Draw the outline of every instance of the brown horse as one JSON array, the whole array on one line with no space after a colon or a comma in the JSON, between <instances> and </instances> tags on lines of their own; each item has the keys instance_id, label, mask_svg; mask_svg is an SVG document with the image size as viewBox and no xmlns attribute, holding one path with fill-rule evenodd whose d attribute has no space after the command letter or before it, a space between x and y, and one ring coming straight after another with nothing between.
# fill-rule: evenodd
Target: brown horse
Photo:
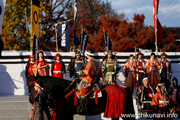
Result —
<instances>
[{"instance_id":1,"label":"brown horse","mask_svg":"<svg viewBox=\"0 0 180 120\"><path fill-rule=\"evenodd\" d=\"M72 81L56 78L48 76L44 76L46 77L39 77L39 81L43 82L45 87L48 94L53 97L53 98L56 102L56 120L73 120L73 115L77 114L89 116L93 115L97 115L102 113L105 111L107 99L107 94L106 90L102 90L102 97L98 98L98 104L95 103L95 99L94 98L92 99L88 98L87 109L87 111L86 112L78 113L76 112L78 107L74 106L74 98L75 94L74 93L69 95L67 98L64 98L64 96L68 94L70 92L75 88L76 88L76 83L73 83L69 89L65 92L64 92L69 85L70 85ZM132 101L132 96L128 89L125 89L127 93L127 103L125 107L126 109L125 114L134 114L133 102ZM126 119L130 120L135 120L135 118L134 117L130 118L125 118L125 117L121 119L126 120ZM120 118L111 118L114 120L118 120ZM62 101L63 99L63 102L59 102Z\"/></svg>"}]
</instances>

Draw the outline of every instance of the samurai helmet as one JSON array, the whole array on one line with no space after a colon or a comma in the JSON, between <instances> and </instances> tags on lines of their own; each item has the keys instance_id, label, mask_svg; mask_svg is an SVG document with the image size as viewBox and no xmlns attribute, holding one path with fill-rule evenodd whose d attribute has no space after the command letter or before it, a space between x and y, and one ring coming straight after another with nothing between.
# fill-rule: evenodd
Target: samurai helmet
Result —
<instances>
[{"instance_id":1,"label":"samurai helmet","mask_svg":"<svg viewBox=\"0 0 180 120\"><path fill-rule=\"evenodd\" d=\"M93 49L89 49L86 51L86 55L94 56L94 52L95 53Z\"/></svg>"}]
</instances>

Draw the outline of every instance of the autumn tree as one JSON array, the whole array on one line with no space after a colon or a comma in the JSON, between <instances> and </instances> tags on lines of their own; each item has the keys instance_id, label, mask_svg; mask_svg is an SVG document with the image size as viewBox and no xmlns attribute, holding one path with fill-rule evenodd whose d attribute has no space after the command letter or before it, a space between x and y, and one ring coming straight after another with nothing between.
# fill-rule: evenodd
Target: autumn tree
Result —
<instances>
[{"instance_id":1,"label":"autumn tree","mask_svg":"<svg viewBox=\"0 0 180 120\"><path fill-rule=\"evenodd\" d=\"M30 0L11 0L7 0L6 3L5 13L4 16L3 20L2 31L1 36L2 34L2 39L4 42L4 49L9 50L23 50L27 49L27 46L29 49L29 40L30 34L28 26L29 25L30 17Z\"/></svg>"},{"instance_id":2,"label":"autumn tree","mask_svg":"<svg viewBox=\"0 0 180 120\"><path fill-rule=\"evenodd\" d=\"M9 50L30 50L30 46L31 18L31 0L7 0L6 3L5 13L4 16L2 28L2 39L4 42L4 49ZM41 49L51 51L55 50L55 46L52 42L54 34L54 23L60 22L61 21L65 19L64 12L69 4L71 0L41 0L40 3L40 15L39 24L40 28L39 49Z\"/></svg>"}]
</instances>

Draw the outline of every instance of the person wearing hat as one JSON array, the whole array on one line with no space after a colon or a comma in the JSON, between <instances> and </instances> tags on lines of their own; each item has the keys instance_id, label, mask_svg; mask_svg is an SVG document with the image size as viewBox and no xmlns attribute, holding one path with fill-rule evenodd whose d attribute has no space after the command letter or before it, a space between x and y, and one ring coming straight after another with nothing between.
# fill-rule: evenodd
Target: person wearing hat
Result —
<instances>
[{"instance_id":1,"label":"person wearing hat","mask_svg":"<svg viewBox=\"0 0 180 120\"><path fill-rule=\"evenodd\" d=\"M145 71L146 73L145 69L145 65L146 61L143 59L143 55L140 51L137 55L137 59L136 62L138 71L137 74L137 81L138 81L137 85L140 86L143 84L142 81L142 80L145 76Z\"/></svg>"},{"instance_id":2,"label":"person wearing hat","mask_svg":"<svg viewBox=\"0 0 180 120\"><path fill-rule=\"evenodd\" d=\"M158 60L155 59L155 53L151 53L150 59L146 62L145 67L146 71L148 75L148 79L150 84L152 87L156 87L158 85L159 81L159 72L160 66Z\"/></svg>"},{"instance_id":3,"label":"person wearing hat","mask_svg":"<svg viewBox=\"0 0 180 120\"><path fill-rule=\"evenodd\" d=\"M170 96L166 90L165 85L164 83L159 83L157 86L157 91L153 97L151 103L151 105L154 109L156 114L163 114L166 116L160 116L162 117L157 119L162 119L164 120L165 118L169 120L171 120L170 115L169 118L166 118L167 116L170 112Z\"/></svg>"},{"instance_id":4,"label":"person wearing hat","mask_svg":"<svg viewBox=\"0 0 180 120\"><path fill-rule=\"evenodd\" d=\"M80 79L79 76L82 71L84 68L86 64L86 60L82 57L81 56L80 52L78 50L75 54L75 58L72 59L68 66L66 70L67 70L67 71L70 75L71 78L74 77L74 79Z\"/></svg>"},{"instance_id":5,"label":"person wearing hat","mask_svg":"<svg viewBox=\"0 0 180 120\"><path fill-rule=\"evenodd\" d=\"M49 66L47 62L44 58L44 54L43 51L39 51L38 54L37 60L36 60L34 65L33 66L33 72L35 76L48 76L49 74Z\"/></svg>"},{"instance_id":6,"label":"person wearing hat","mask_svg":"<svg viewBox=\"0 0 180 120\"><path fill-rule=\"evenodd\" d=\"M115 85L116 83L116 76L117 78L119 74L118 74L121 68L119 64L118 65L117 60L115 56L115 54L114 56L112 52L110 49L107 53L107 54L103 60L102 64L102 68L103 76L102 75L103 79L103 84L106 85L111 85L111 84Z\"/></svg>"},{"instance_id":7,"label":"person wearing hat","mask_svg":"<svg viewBox=\"0 0 180 120\"><path fill-rule=\"evenodd\" d=\"M33 68L33 66L35 62L35 57L36 56L32 55L28 57L30 58L29 59L26 66L25 71L26 80L27 80L28 91L30 94L31 88L31 86L34 79Z\"/></svg>"},{"instance_id":8,"label":"person wearing hat","mask_svg":"<svg viewBox=\"0 0 180 120\"><path fill-rule=\"evenodd\" d=\"M102 73L101 70L101 62L98 61L93 58L94 54L94 50L92 49L88 49L86 53L86 56L88 60L88 62L86 66L82 71L81 75L82 80L81 81L77 87L78 92L78 96L80 99L80 103L79 107L78 112L82 112L87 110L86 107L86 97L93 92L92 89L95 90L99 89L98 82L99 84L100 77Z\"/></svg>"},{"instance_id":9,"label":"person wearing hat","mask_svg":"<svg viewBox=\"0 0 180 120\"><path fill-rule=\"evenodd\" d=\"M129 59L130 60L126 62L123 69L125 72L125 82L124 83L127 88L129 88L132 93L133 93L134 89L135 86L136 88L137 84L136 75L137 67L136 62L134 60L134 56L131 54L130 53Z\"/></svg>"},{"instance_id":10,"label":"person wearing hat","mask_svg":"<svg viewBox=\"0 0 180 120\"><path fill-rule=\"evenodd\" d=\"M151 101L153 97L155 92L154 91L154 90L149 83L148 79L149 78L145 77L142 82L143 82L143 85L138 88L136 95L137 100L138 110L142 110L140 109L145 110L151 109L150 108L150 103L148 103L148 101ZM147 102L143 102L146 101L147 101Z\"/></svg>"},{"instance_id":11,"label":"person wearing hat","mask_svg":"<svg viewBox=\"0 0 180 120\"><path fill-rule=\"evenodd\" d=\"M58 53L57 53L54 58L54 61L51 66L51 73L53 77L55 77L63 79L63 77L66 77L66 71L64 62L63 62L60 54Z\"/></svg>"},{"instance_id":12,"label":"person wearing hat","mask_svg":"<svg viewBox=\"0 0 180 120\"><path fill-rule=\"evenodd\" d=\"M172 80L172 85L169 87L168 92L171 96L171 99L174 104L173 103L174 110L180 110L180 90L178 86L178 81L176 77L175 76Z\"/></svg>"},{"instance_id":13,"label":"person wearing hat","mask_svg":"<svg viewBox=\"0 0 180 120\"><path fill-rule=\"evenodd\" d=\"M160 82L163 83L164 81L166 88L167 89L168 89L170 85L170 83L172 72L170 61L166 58L167 56L167 54L163 52L161 55L161 59L159 60L160 66Z\"/></svg>"},{"instance_id":14,"label":"person wearing hat","mask_svg":"<svg viewBox=\"0 0 180 120\"><path fill-rule=\"evenodd\" d=\"M43 84L42 82L38 81L37 81L34 86L34 88L37 93L35 97L35 105L34 109L33 120L50 120L51 118L47 102L47 98L48 98L44 91Z\"/></svg>"}]
</instances>

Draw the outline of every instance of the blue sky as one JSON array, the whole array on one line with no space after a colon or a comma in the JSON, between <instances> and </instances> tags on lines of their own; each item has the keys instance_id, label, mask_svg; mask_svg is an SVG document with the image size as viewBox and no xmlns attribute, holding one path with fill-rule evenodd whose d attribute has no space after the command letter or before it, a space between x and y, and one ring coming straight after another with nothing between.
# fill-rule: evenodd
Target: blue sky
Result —
<instances>
[{"instance_id":1,"label":"blue sky","mask_svg":"<svg viewBox=\"0 0 180 120\"><path fill-rule=\"evenodd\" d=\"M131 20L132 22L132 18L134 15L134 13L143 14L145 15L145 24L148 25L154 26L153 19L153 0L111 0L112 4L113 9L114 9L119 13L125 13L126 17L128 17L130 22ZM162 26L173 27L180 27L180 0L160 0L159 6L158 17L160 21Z\"/></svg>"}]
</instances>

